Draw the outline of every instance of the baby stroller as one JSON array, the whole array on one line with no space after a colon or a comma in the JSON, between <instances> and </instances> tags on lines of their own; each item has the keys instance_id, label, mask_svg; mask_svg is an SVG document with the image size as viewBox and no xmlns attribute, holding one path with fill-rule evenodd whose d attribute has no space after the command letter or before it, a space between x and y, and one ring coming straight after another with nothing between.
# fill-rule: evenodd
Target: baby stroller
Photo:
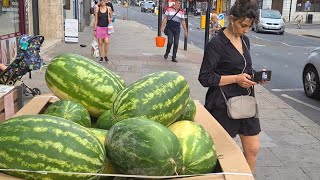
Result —
<instances>
[{"instance_id":1,"label":"baby stroller","mask_svg":"<svg viewBox=\"0 0 320 180\"><path fill-rule=\"evenodd\" d=\"M9 85L14 85L17 81L21 82L21 86L23 87L24 94L27 95L27 93L32 94L33 96L42 94L38 88L32 88L23 83L22 78L25 74L29 72L29 78L31 78L31 71L36 70L41 68L43 64L43 60L40 56L40 48L44 40L44 36L31 36L26 34L22 35L18 38L18 46L17 55L15 59L5 70L1 72L0 77L0 84Z\"/></svg>"}]
</instances>

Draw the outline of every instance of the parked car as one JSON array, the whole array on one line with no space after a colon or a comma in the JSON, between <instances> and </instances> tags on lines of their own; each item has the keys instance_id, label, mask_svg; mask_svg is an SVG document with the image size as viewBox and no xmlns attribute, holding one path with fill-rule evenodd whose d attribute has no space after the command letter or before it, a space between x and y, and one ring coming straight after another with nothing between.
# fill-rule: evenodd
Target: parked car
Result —
<instances>
[{"instance_id":1,"label":"parked car","mask_svg":"<svg viewBox=\"0 0 320 180\"><path fill-rule=\"evenodd\" d=\"M304 89L305 94L309 97L315 99L320 99L320 83L319 79L320 65L320 48L317 48L310 52L304 67L302 76Z\"/></svg>"},{"instance_id":2,"label":"parked car","mask_svg":"<svg viewBox=\"0 0 320 180\"><path fill-rule=\"evenodd\" d=\"M278 10L268 9L259 9L259 13L258 20L252 27L252 31L253 30L258 33L259 32L270 32L279 34L283 35L285 30L285 27L283 19L280 12Z\"/></svg>"},{"instance_id":3,"label":"parked car","mask_svg":"<svg viewBox=\"0 0 320 180\"><path fill-rule=\"evenodd\" d=\"M154 5L155 4L146 2L142 4L141 7L141 12L149 12L154 13Z\"/></svg>"}]
</instances>

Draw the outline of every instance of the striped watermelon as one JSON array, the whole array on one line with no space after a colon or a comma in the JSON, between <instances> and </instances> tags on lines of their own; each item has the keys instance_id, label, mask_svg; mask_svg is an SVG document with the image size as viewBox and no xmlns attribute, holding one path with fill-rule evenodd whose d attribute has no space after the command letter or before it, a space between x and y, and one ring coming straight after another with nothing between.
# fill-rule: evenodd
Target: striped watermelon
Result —
<instances>
[{"instance_id":1,"label":"striped watermelon","mask_svg":"<svg viewBox=\"0 0 320 180\"><path fill-rule=\"evenodd\" d=\"M149 119L154 120L166 126L170 125L172 123L181 115L185 108L187 104L190 92L188 83L183 76L176 72L168 71L164 71L151 74L141 79L136 82L125 88L119 93L114 102L111 110L111 114L113 121L117 122L121 120L133 117L143 117Z\"/></svg>"},{"instance_id":2,"label":"striped watermelon","mask_svg":"<svg viewBox=\"0 0 320 180\"><path fill-rule=\"evenodd\" d=\"M109 130L112 126L113 125L110 111L109 109L108 111L104 112L98 119L96 123L95 128L104 129Z\"/></svg>"},{"instance_id":3,"label":"striped watermelon","mask_svg":"<svg viewBox=\"0 0 320 180\"><path fill-rule=\"evenodd\" d=\"M182 167L179 171L179 175L202 174L209 173L213 172L217 161L217 157L214 144L211 137L205 130L202 126L192 121L179 121L169 126L169 129L176 135L179 140L182 147L183 157L183 163Z\"/></svg>"},{"instance_id":4,"label":"striped watermelon","mask_svg":"<svg viewBox=\"0 0 320 180\"><path fill-rule=\"evenodd\" d=\"M194 120L196 113L196 106L192 98L190 97L188 101L187 105L184 112L182 114L177 120L178 121L183 120L187 120L194 121Z\"/></svg>"},{"instance_id":5,"label":"striped watermelon","mask_svg":"<svg viewBox=\"0 0 320 180\"><path fill-rule=\"evenodd\" d=\"M65 54L61 54L54 58L48 66L46 71L45 78L47 85L53 94L63 100L66 99L74 100L80 102L89 112L93 117L99 117L102 113L111 108L112 103L120 90L124 89L124 81L117 75L95 62L85 57L75 54L67 53Z\"/></svg>"},{"instance_id":6,"label":"striped watermelon","mask_svg":"<svg viewBox=\"0 0 320 180\"><path fill-rule=\"evenodd\" d=\"M57 101L50 105L48 107L45 111L44 114L46 114L63 118L67 120L70 120L85 127L91 127L91 121L90 116L87 110L79 103L75 101L69 100L59 100L61 101Z\"/></svg>"},{"instance_id":7,"label":"striped watermelon","mask_svg":"<svg viewBox=\"0 0 320 180\"><path fill-rule=\"evenodd\" d=\"M122 173L126 174L141 175L157 175L161 176L166 175L171 175L175 174L177 169L180 169L182 158L182 153L180 144L177 138L168 128L157 122L143 118L130 118L117 123L109 130L105 144L107 157L114 167Z\"/></svg>"},{"instance_id":8,"label":"striped watermelon","mask_svg":"<svg viewBox=\"0 0 320 180\"><path fill-rule=\"evenodd\" d=\"M94 135L86 128L71 121L67 121L58 117L46 115L25 115L19 117L13 118L6 121L0 125L0 169L10 169L35 170L62 172L99 173L103 170L105 155L105 151L104 147ZM62 179L66 180L85 179L96 179L96 177L91 175L59 174L48 173L48 174L35 173L17 172L5 172L5 173L26 179L40 180L47 179Z\"/></svg>"},{"instance_id":9,"label":"striped watermelon","mask_svg":"<svg viewBox=\"0 0 320 180\"><path fill-rule=\"evenodd\" d=\"M99 140L103 145L105 142L105 140L107 136L108 130L100 129L93 128L89 128L89 129L94 135L95 136L99 139Z\"/></svg>"}]
</instances>

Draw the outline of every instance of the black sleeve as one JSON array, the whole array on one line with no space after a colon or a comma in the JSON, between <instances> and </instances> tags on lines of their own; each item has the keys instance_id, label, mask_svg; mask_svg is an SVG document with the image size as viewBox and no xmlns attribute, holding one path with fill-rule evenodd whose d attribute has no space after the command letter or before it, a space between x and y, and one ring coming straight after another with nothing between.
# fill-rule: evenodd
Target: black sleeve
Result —
<instances>
[{"instance_id":1,"label":"black sleeve","mask_svg":"<svg viewBox=\"0 0 320 180\"><path fill-rule=\"evenodd\" d=\"M207 87L212 87L219 86L221 75L217 74L215 71L217 67L218 62L220 58L220 56L218 53L218 51L215 46L213 42L210 41L207 45L205 49L203 60L200 70L198 79L202 86Z\"/></svg>"}]
</instances>

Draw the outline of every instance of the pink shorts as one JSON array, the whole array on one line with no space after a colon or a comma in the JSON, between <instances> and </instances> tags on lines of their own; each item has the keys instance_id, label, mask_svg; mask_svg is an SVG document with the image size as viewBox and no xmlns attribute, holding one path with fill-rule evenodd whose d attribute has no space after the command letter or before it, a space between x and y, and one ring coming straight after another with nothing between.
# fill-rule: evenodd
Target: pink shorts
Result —
<instances>
[{"instance_id":1,"label":"pink shorts","mask_svg":"<svg viewBox=\"0 0 320 180\"><path fill-rule=\"evenodd\" d=\"M110 38L110 34L108 34L108 32L107 27L101 27L97 26L96 29L96 38L101 39Z\"/></svg>"}]
</instances>

